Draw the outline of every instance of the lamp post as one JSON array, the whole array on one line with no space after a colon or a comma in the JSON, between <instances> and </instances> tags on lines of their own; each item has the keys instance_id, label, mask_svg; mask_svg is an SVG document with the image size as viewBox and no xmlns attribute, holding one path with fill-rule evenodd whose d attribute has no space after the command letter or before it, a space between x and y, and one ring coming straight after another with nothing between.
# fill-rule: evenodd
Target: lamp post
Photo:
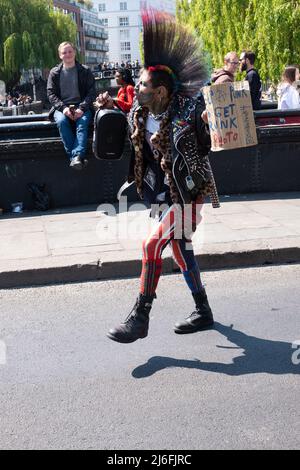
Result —
<instances>
[{"instance_id":1,"label":"lamp post","mask_svg":"<svg viewBox=\"0 0 300 470\"><path fill-rule=\"evenodd\" d=\"M35 81L34 68L31 69L32 76L32 80L31 82L33 86L33 100L34 102L37 101L36 98L36 88Z\"/></svg>"}]
</instances>

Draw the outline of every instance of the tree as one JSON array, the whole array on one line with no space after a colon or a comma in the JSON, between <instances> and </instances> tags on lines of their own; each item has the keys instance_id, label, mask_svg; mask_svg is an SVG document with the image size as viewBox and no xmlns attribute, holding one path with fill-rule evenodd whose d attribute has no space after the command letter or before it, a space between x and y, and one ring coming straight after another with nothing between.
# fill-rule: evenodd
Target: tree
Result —
<instances>
[{"instance_id":1,"label":"tree","mask_svg":"<svg viewBox=\"0 0 300 470\"><path fill-rule=\"evenodd\" d=\"M90 10L91 9L93 8L93 1L91 0L77 0L79 4L81 4L86 7L86 8Z\"/></svg>"},{"instance_id":2,"label":"tree","mask_svg":"<svg viewBox=\"0 0 300 470\"><path fill-rule=\"evenodd\" d=\"M202 39L205 49L209 53L213 67L218 67L222 65L225 54L233 49L239 53L245 49L252 49L257 55L256 65L263 80L269 79L275 82L279 81L285 65L299 62L300 52L300 0L177 0L177 15L180 21L191 25Z\"/></svg>"},{"instance_id":3,"label":"tree","mask_svg":"<svg viewBox=\"0 0 300 470\"><path fill-rule=\"evenodd\" d=\"M6 81L9 89L19 81L22 69L30 69L35 67L39 68L52 67L57 60L57 47L59 43L67 40L75 42L76 38L76 25L69 16L53 10L51 0L0 0L0 79Z\"/></svg>"}]
</instances>

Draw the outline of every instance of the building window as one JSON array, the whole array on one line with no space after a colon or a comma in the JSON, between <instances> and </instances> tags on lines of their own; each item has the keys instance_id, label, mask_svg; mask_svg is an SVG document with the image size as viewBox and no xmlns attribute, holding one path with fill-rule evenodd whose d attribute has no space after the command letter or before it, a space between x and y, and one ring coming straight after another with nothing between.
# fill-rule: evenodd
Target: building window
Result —
<instances>
[{"instance_id":1,"label":"building window","mask_svg":"<svg viewBox=\"0 0 300 470\"><path fill-rule=\"evenodd\" d=\"M131 42L121 42L121 51L129 51L131 50L130 43Z\"/></svg>"},{"instance_id":2,"label":"building window","mask_svg":"<svg viewBox=\"0 0 300 470\"><path fill-rule=\"evenodd\" d=\"M127 62L127 61L131 61L131 54L121 54L121 60Z\"/></svg>"},{"instance_id":3,"label":"building window","mask_svg":"<svg viewBox=\"0 0 300 470\"><path fill-rule=\"evenodd\" d=\"M120 2L120 11L126 11L127 9L127 2Z\"/></svg>"},{"instance_id":4,"label":"building window","mask_svg":"<svg viewBox=\"0 0 300 470\"><path fill-rule=\"evenodd\" d=\"M106 11L106 7L105 3L102 3L98 5L99 11L100 12L104 12Z\"/></svg>"},{"instance_id":5,"label":"building window","mask_svg":"<svg viewBox=\"0 0 300 470\"><path fill-rule=\"evenodd\" d=\"M103 27L108 27L108 18L103 18L105 19L101 19L100 21Z\"/></svg>"},{"instance_id":6,"label":"building window","mask_svg":"<svg viewBox=\"0 0 300 470\"><path fill-rule=\"evenodd\" d=\"M119 20L119 25L120 27L129 26L129 18L127 17L120 17Z\"/></svg>"},{"instance_id":7,"label":"building window","mask_svg":"<svg viewBox=\"0 0 300 470\"><path fill-rule=\"evenodd\" d=\"M125 40L130 38L130 30L128 29L121 29L120 32L120 40Z\"/></svg>"}]
</instances>

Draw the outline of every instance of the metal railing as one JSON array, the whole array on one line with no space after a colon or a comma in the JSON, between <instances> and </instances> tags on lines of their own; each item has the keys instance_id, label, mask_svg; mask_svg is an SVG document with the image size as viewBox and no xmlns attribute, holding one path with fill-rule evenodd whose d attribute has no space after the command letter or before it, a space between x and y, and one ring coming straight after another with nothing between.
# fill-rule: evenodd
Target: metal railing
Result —
<instances>
[{"instance_id":1,"label":"metal railing","mask_svg":"<svg viewBox=\"0 0 300 470\"><path fill-rule=\"evenodd\" d=\"M109 34L105 33L98 32L94 30L84 29L84 34L89 37L95 37L101 39L107 40L108 39L108 35Z\"/></svg>"},{"instance_id":2,"label":"metal railing","mask_svg":"<svg viewBox=\"0 0 300 470\"><path fill-rule=\"evenodd\" d=\"M116 68L111 68L113 69L107 69L99 71L95 71L94 69L93 73L94 77L100 79L101 80L113 79L115 78L115 74L117 70ZM134 67L130 69L132 73L132 77L135 78L137 78L141 69L141 67Z\"/></svg>"},{"instance_id":3,"label":"metal railing","mask_svg":"<svg viewBox=\"0 0 300 470\"><path fill-rule=\"evenodd\" d=\"M93 50L103 52L108 52L109 48L107 45L101 44L95 44L88 41L85 44L85 48L88 50Z\"/></svg>"}]
</instances>

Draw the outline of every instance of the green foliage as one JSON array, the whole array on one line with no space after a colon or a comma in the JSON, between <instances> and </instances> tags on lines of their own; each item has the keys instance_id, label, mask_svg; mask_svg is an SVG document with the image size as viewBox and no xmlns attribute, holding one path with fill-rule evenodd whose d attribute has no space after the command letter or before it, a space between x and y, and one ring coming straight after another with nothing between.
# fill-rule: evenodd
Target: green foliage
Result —
<instances>
[{"instance_id":1,"label":"green foliage","mask_svg":"<svg viewBox=\"0 0 300 470\"><path fill-rule=\"evenodd\" d=\"M144 62L144 54L143 37L143 33L141 32L139 36L139 48L142 65Z\"/></svg>"},{"instance_id":2,"label":"green foliage","mask_svg":"<svg viewBox=\"0 0 300 470\"><path fill-rule=\"evenodd\" d=\"M75 42L76 38L76 25L69 16L53 11L51 0L0 0L0 78L6 82L19 75L22 68L27 69L35 67L51 67L58 61L57 52L57 47L59 43L67 40Z\"/></svg>"},{"instance_id":3,"label":"green foliage","mask_svg":"<svg viewBox=\"0 0 300 470\"><path fill-rule=\"evenodd\" d=\"M205 49L210 56L213 67L219 67L223 65L223 59L227 52L234 50L239 54L243 49L251 49L257 54L256 66L263 80L269 79L275 82L279 81L284 68L288 64L300 63L300 0L177 0L177 17L185 24L190 24L202 39Z\"/></svg>"},{"instance_id":4,"label":"green foliage","mask_svg":"<svg viewBox=\"0 0 300 470\"><path fill-rule=\"evenodd\" d=\"M91 0L77 0L77 2L83 6L84 6L88 9L92 9L93 7L93 1Z\"/></svg>"}]
</instances>

